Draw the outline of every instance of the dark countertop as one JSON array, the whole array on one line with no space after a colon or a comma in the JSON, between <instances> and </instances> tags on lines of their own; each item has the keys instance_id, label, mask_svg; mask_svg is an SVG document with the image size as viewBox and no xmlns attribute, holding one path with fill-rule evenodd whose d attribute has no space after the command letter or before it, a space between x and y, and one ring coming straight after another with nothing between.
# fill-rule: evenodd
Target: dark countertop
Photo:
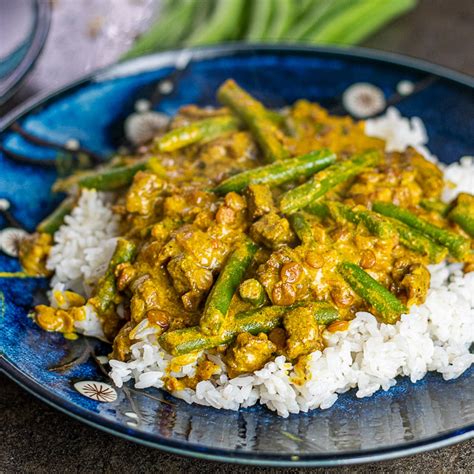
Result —
<instances>
[{"instance_id":1,"label":"dark countertop","mask_svg":"<svg viewBox=\"0 0 474 474\"><path fill-rule=\"evenodd\" d=\"M0 473L27 472L43 473L90 472L169 472L212 472L218 469L222 472L229 473L236 470L237 466L195 460L165 453L128 442L87 426L49 407L21 389L1 374L0 379ZM366 42L365 46L414 56L446 66L474 76L474 56L469 45L474 19L474 7L471 0L421 0L418 9L396 21ZM474 440L456 445L398 460L341 468L340 472L354 473L365 472L474 472ZM51 55L67 57L67 49L56 43L54 47L47 46L35 70L11 103L19 103L45 87L44 78L45 64L52 60ZM73 78L78 69L69 67L62 77ZM109 0L76 0L84 6ZM243 467L237 468L243 472L257 472L259 468ZM83 71L92 67L88 64L83 66ZM287 472L298 472L296 468ZM55 0L59 3L67 0ZM59 27L56 21L56 32Z\"/></svg>"}]
</instances>

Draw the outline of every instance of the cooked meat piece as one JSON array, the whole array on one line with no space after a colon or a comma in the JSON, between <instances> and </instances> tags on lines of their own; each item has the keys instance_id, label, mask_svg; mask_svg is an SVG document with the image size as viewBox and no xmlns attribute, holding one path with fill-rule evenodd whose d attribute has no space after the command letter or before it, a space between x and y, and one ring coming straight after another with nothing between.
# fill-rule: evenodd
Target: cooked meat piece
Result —
<instances>
[{"instance_id":1,"label":"cooked meat piece","mask_svg":"<svg viewBox=\"0 0 474 474\"><path fill-rule=\"evenodd\" d=\"M202 267L189 255L184 255L178 257L172 258L168 263L166 267L173 283L175 290L181 295L190 291L202 295L209 290L213 282L213 276L211 271Z\"/></svg>"},{"instance_id":2,"label":"cooked meat piece","mask_svg":"<svg viewBox=\"0 0 474 474\"><path fill-rule=\"evenodd\" d=\"M224 357L227 367L229 376L233 378L245 373L251 373L262 368L276 350L276 345L270 341L266 335L262 333L255 337L249 333L243 333L238 335L236 339L229 347L226 352Z\"/></svg>"},{"instance_id":3,"label":"cooked meat piece","mask_svg":"<svg viewBox=\"0 0 474 474\"><path fill-rule=\"evenodd\" d=\"M245 196L247 197L248 207L248 212L249 216L252 221L275 210L272 193L269 187L265 185L254 184L248 186L245 192Z\"/></svg>"},{"instance_id":4,"label":"cooked meat piece","mask_svg":"<svg viewBox=\"0 0 474 474\"><path fill-rule=\"evenodd\" d=\"M323 342L320 328L316 321L312 309L303 307L294 309L286 314L284 318L284 326L287 335L286 348L286 353L289 359L295 359L300 356L308 354L323 347Z\"/></svg>"},{"instance_id":5,"label":"cooked meat piece","mask_svg":"<svg viewBox=\"0 0 474 474\"><path fill-rule=\"evenodd\" d=\"M274 212L270 212L262 217L251 226L250 231L250 235L255 241L263 244L270 248L276 248L281 245L293 243L296 239L296 238L287 219L280 217Z\"/></svg>"},{"instance_id":6,"label":"cooked meat piece","mask_svg":"<svg viewBox=\"0 0 474 474\"><path fill-rule=\"evenodd\" d=\"M292 304L296 301L310 296L311 292L309 287L309 283L305 269L301 263L297 253L293 250L287 247L282 247L271 254L267 261L259 266L257 270L257 277L264 287L269 297L273 304L286 306Z\"/></svg>"},{"instance_id":7,"label":"cooked meat piece","mask_svg":"<svg viewBox=\"0 0 474 474\"><path fill-rule=\"evenodd\" d=\"M147 215L152 213L155 205L156 200L164 186L163 180L156 175L148 172L139 171L135 176L133 182L126 195L126 208L128 212L143 215Z\"/></svg>"},{"instance_id":8,"label":"cooked meat piece","mask_svg":"<svg viewBox=\"0 0 474 474\"><path fill-rule=\"evenodd\" d=\"M418 264L411 264L400 283L400 287L405 294L403 299L407 306L422 304L425 300L430 284L430 274L428 270L424 265Z\"/></svg>"}]
</instances>

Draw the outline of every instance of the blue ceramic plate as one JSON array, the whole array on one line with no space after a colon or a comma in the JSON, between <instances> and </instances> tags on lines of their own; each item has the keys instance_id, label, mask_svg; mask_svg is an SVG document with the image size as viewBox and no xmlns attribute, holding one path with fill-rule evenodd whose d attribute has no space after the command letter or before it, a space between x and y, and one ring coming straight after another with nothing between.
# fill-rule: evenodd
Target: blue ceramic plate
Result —
<instances>
[{"instance_id":1,"label":"blue ceramic plate","mask_svg":"<svg viewBox=\"0 0 474 474\"><path fill-rule=\"evenodd\" d=\"M81 380L108 381L89 354L107 354L107 347L85 338L74 341L39 330L27 315L36 298L40 297L47 285L46 280L0 278L0 343L3 355L0 365L6 373L26 389L49 404L91 425L134 441L176 453L214 460L271 465L334 465L392 458L450 444L471 437L474 432L474 370L469 371L455 381L445 382L439 375L431 374L415 385L404 379L387 392L379 392L369 399L357 399L352 391L343 395L331 409L282 418L261 407L232 412L189 405L157 390L140 393L130 387L117 391L117 399L106 404L85 397L74 389L74 383ZM173 115L181 104L214 104L216 87L231 76L270 106L281 106L303 97L340 111L340 96L349 85L361 81L374 83L406 116L419 115L427 125L431 150L447 163L473 151L474 121L473 80L450 71L416 61L368 51L318 48L228 46L192 51L192 62L179 76L173 93L164 96L156 108ZM109 154L119 144L123 119L132 112L135 99L150 96L158 82L174 71L175 61L182 57L176 52L167 52L112 67L43 99L34 101L5 119L0 136L3 149L36 160L36 164L18 163L0 152L0 197L10 200L13 217L29 230L54 207L55 201L49 190L56 172L47 166L58 152L30 143L10 128L18 120L26 131L61 143L74 136L85 147L101 155ZM401 80L413 81L418 91L402 101L395 89ZM0 271L18 271L17 260L1 255Z\"/></svg>"}]
</instances>

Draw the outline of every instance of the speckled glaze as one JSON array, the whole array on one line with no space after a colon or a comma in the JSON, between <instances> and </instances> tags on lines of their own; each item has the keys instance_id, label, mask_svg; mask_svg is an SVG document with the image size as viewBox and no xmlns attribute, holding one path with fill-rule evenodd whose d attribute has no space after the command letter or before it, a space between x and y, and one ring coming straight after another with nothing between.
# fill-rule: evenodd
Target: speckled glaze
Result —
<instances>
[{"instance_id":1,"label":"speckled glaze","mask_svg":"<svg viewBox=\"0 0 474 474\"><path fill-rule=\"evenodd\" d=\"M474 432L474 369L447 383L438 374L431 374L415 385L404 379L387 392L379 392L369 399L357 399L352 391L342 395L331 409L282 418L261 407L232 412L185 404L158 390L137 391L130 387L118 390L115 402L103 403L87 398L74 389L74 383L85 380L110 383L104 371L89 354L104 355L109 350L105 344L83 338L73 341L39 330L27 315L33 303L43 296L48 283L45 279L0 278L0 328L1 366L6 373L32 393L61 410L97 427L132 440L177 453L224 461L272 465L334 465L389 458L441 446L470 437ZM431 149L442 161L450 162L473 151L474 121L473 80L433 66L364 51L305 48L239 47L232 46L192 51L193 60L181 77L174 92L161 101L156 109L172 115L184 103L213 104L216 87L231 76L268 105L279 107L304 97L336 110L341 107L340 98L347 87L356 82L369 82L381 88L388 99L394 98L397 84L403 79L418 83L432 76L436 78L428 87L396 104L403 114L420 116L427 126ZM0 134L0 142L5 149L37 159L54 158L56 152L33 146L7 128L17 119L25 129L37 135L62 142L74 137L89 149L103 155L111 154L121 141L123 119L132 112L137 99L150 96L156 82L171 72L179 53L164 53L113 67L42 100L36 101L4 119ZM59 200L48 191L56 175L52 169L15 163L0 152L0 198L11 200L13 216L31 231ZM19 271L19 264L15 259L0 254L0 272ZM8 224L0 219L0 229Z\"/></svg>"}]
</instances>

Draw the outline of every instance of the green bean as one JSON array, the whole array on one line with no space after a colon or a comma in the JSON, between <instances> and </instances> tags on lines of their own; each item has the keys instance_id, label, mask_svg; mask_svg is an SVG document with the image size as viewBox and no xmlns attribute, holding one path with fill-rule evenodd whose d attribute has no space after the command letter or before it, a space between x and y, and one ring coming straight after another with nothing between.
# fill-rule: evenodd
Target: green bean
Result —
<instances>
[{"instance_id":1,"label":"green bean","mask_svg":"<svg viewBox=\"0 0 474 474\"><path fill-rule=\"evenodd\" d=\"M373 212L367 210L361 211L357 211L351 210L351 214L342 214L333 207L331 215L336 218L348 220L355 223L362 221L371 233L382 238L389 238L394 230L398 234L400 243L411 250L428 257L431 263L438 263L444 259L447 255L447 249L439 245L424 235L417 231L394 219L380 216ZM303 209L307 212L317 216L322 219L326 218L330 215L329 206L327 201L318 201ZM340 203L335 203L336 205L343 205ZM392 230L388 230L391 226Z\"/></svg>"},{"instance_id":2,"label":"green bean","mask_svg":"<svg viewBox=\"0 0 474 474\"><path fill-rule=\"evenodd\" d=\"M399 236L400 243L407 248L415 252L428 257L430 262L431 263L439 263L446 258L448 251L446 247L441 246L423 234L399 221L394 219L386 218L389 219Z\"/></svg>"},{"instance_id":3,"label":"green bean","mask_svg":"<svg viewBox=\"0 0 474 474\"><path fill-rule=\"evenodd\" d=\"M78 185L82 188L93 189L105 191L110 191L118 189L128 185L132 182L133 178L138 171L144 170L148 167L146 161L140 161L140 162L121 167L107 169L101 172L98 172L92 175L83 177L78 180Z\"/></svg>"},{"instance_id":4,"label":"green bean","mask_svg":"<svg viewBox=\"0 0 474 474\"><path fill-rule=\"evenodd\" d=\"M122 60L133 58L156 51L174 47L185 35L189 30L193 22L193 18L198 3L193 0L183 0L185 1L174 0L172 4L160 12L160 17L149 29L149 30L137 39L132 47L127 53L122 56Z\"/></svg>"},{"instance_id":5,"label":"green bean","mask_svg":"<svg viewBox=\"0 0 474 474\"><path fill-rule=\"evenodd\" d=\"M306 10L287 32L285 38L296 40L302 40L307 38L321 23L323 19L327 17L330 11L334 9L334 6L338 4L338 0L313 0L306 8Z\"/></svg>"},{"instance_id":6,"label":"green bean","mask_svg":"<svg viewBox=\"0 0 474 474\"><path fill-rule=\"evenodd\" d=\"M242 282L239 287L239 294L242 300L253 305L254 306L259 307L263 305L267 300L265 290L262 284L256 279L252 278L253 279L248 279Z\"/></svg>"},{"instance_id":7,"label":"green bean","mask_svg":"<svg viewBox=\"0 0 474 474\"><path fill-rule=\"evenodd\" d=\"M331 202L326 205L332 216L337 219L345 219L354 223L363 222L369 230L375 235L381 238L389 238L393 236L394 232L398 233L400 243L406 247L429 258L430 263L438 263L446 257L447 251L444 247L440 246L417 231L396 220L384 217L374 212L367 210L360 211L351 209L341 203Z\"/></svg>"},{"instance_id":8,"label":"green bean","mask_svg":"<svg viewBox=\"0 0 474 474\"><path fill-rule=\"evenodd\" d=\"M321 219L325 219L330 216L328 207L325 201L324 201L320 199L313 202L304 208L304 212L305 211Z\"/></svg>"},{"instance_id":9,"label":"green bean","mask_svg":"<svg viewBox=\"0 0 474 474\"><path fill-rule=\"evenodd\" d=\"M269 109L266 110L267 114L267 118L277 126L277 127L281 125L285 122L285 117L279 112L275 110Z\"/></svg>"},{"instance_id":10,"label":"green bean","mask_svg":"<svg viewBox=\"0 0 474 474\"><path fill-rule=\"evenodd\" d=\"M461 213L458 209L454 209L449 215L449 219L456 223L472 238L474 238L474 216L465 214L466 213Z\"/></svg>"},{"instance_id":11,"label":"green bean","mask_svg":"<svg viewBox=\"0 0 474 474\"><path fill-rule=\"evenodd\" d=\"M374 308L382 321L387 324L393 324L399 319L400 315L409 311L391 292L373 278L361 268L357 265L347 262L343 262L337 266L338 271L344 279L351 287L355 293L365 300L368 304Z\"/></svg>"},{"instance_id":12,"label":"green bean","mask_svg":"<svg viewBox=\"0 0 474 474\"><path fill-rule=\"evenodd\" d=\"M203 45L239 39L254 41L277 41L281 39L319 43L338 43L349 44L359 42L391 19L410 9L416 4L416 0L232 0L173 0L161 11L158 19L147 32L137 39L134 46L121 59L127 59L158 50L168 49L179 45L190 46Z\"/></svg>"},{"instance_id":13,"label":"green bean","mask_svg":"<svg viewBox=\"0 0 474 474\"><path fill-rule=\"evenodd\" d=\"M268 118L268 112L263 105L238 86L233 80L228 80L219 88L217 96L220 102L232 109L249 128L255 137L263 152L266 161L271 162L283 160L289 157L289 153L278 139L280 132L276 125Z\"/></svg>"},{"instance_id":14,"label":"green bean","mask_svg":"<svg viewBox=\"0 0 474 474\"><path fill-rule=\"evenodd\" d=\"M281 161L268 165L252 169L235 175L227 179L218 185L213 191L219 194L225 194L232 191L239 192L248 186L254 184L266 184L277 185L297 179L301 177L307 177L328 166L336 161L336 155L327 150L321 150L297 157Z\"/></svg>"},{"instance_id":15,"label":"green bean","mask_svg":"<svg viewBox=\"0 0 474 474\"><path fill-rule=\"evenodd\" d=\"M119 264L130 262L135 258L137 248L135 242L121 238L119 238L113 255L109 263L108 268L104 276L99 281L94 291L92 298L89 299L89 303L94 307L99 314L104 314L114 301L117 295L116 279L115 274L116 269Z\"/></svg>"},{"instance_id":16,"label":"green bean","mask_svg":"<svg viewBox=\"0 0 474 474\"><path fill-rule=\"evenodd\" d=\"M291 213L304 208L331 190L337 185L352 178L368 167L372 167L379 163L381 156L379 152L365 152L367 153L355 156L347 160L336 163L318 173L305 183L297 187L286 192L282 197L280 201L280 208L283 213Z\"/></svg>"},{"instance_id":17,"label":"green bean","mask_svg":"<svg viewBox=\"0 0 474 474\"><path fill-rule=\"evenodd\" d=\"M231 116L218 116L194 122L188 125L174 129L162 136L155 139L154 144L154 148L159 152L171 152L195 143L208 141L225 134L239 129L239 121Z\"/></svg>"},{"instance_id":18,"label":"green bean","mask_svg":"<svg viewBox=\"0 0 474 474\"><path fill-rule=\"evenodd\" d=\"M466 193L461 193L457 198L455 205L448 215L448 218L459 225L471 238L474 238L474 196Z\"/></svg>"},{"instance_id":19,"label":"green bean","mask_svg":"<svg viewBox=\"0 0 474 474\"><path fill-rule=\"evenodd\" d=\"M60 205L48 216L39 223L36 230L41 233L54 234L59 228L63 224L65 216L69 214L72 210L76 202L76 199L72 197L68 197L62 201Z\"/></svg>"},{"instance_id":20,"label":"green bean","mask_svg":"<svg viewBox=\"0 0 474 474\"><path fill-rule=\"evenodd\" d=\"M294 231L303 245L314 245L314 236L311 227L305 218L301 213L294 213L289 216L289 220Z\"/></svg>"},{"instance_id":21,"label":"green bean","mask_svg":"<svg viewBox=\"0 0 474 474\"><path fill-rule=\"evenodd\" d=\"M449 205L437 199L424 199L420 201L420 206L424 209L428 211L435 212L441 215L442 216L446 216L449 211L450 207Z\"/></svg>"},{"instance_id":22,"label":"green bean","mask_svg":"<svg viewBox=\"0 0 474 474\"><path fill-rule=\"evenodd\" d=\"M412 213L406 209L402 208L390 203L376 202L372 206L375 211L386 216L396 219L417 230L447 248L454 258L461 259L470 251L470 244L469 240L459 235L452 232L436 226Z\"/></svg>"},{"instance_id":23,"label":"green bean","mask_svg":"<svg viewBox=\"0 0 474 474\"><path fill-rule=\"evenodd\" d=\"M82 188L93 189L104 191L111 191L119 189L128 185L132 182L133 178L138 171L147 169L147 160L141 160L128 165L116 167L108 167L92 172L82 173L58 180L53 184L53 191L58 192L67 192L76 185Z\"/></svg>"},{"instance_id":24,"label":"green bean","mask_svg":"<svg viewBox=\"0 0 474 474\"><path fill-rule=\"evenodd\" d=\"M315 318L318 324L325 325L329 324L338 318L338 313L335 308L326 303L316 302L307 303L290 306L269 306L237 314L232 324L223 330L219 335L213 336L205 335L198 326L172 331L165 332L159 339L160 346L174 356L182 355L191 352L210 349L220 345L230 343L238 334L246 332L256 335L262 332L267 333L280 325L285 314L297 307L308 306L313 309Z\"/></svg>"},{"instance_id":25,"label":"green bean","mask_svg":"<svg viewBox=\"0 0 474 474\"><path fill-rule=\"evenodd\" d=\"M198 1L194 0L199 6L196 11L191 25L187 33L194 31L202 27L207 22L209 17L212 13L214 6L214 0L202 0Z\"/></svg>"},{"instance_id":26,"label":"green bean","mask_svg":"<svg viewBox=\"0 0 474 474\"><path fill-rule=\"evenodd\" d=\"M317 323L324 326L328 325L338 319L339 315L337 309L331 305L325 302L315 301L304 301L295 304L288 307L289 310L293 310L299 307L309 308L313 311L314 317Z\"/></svg>"},{"instance_id":27,"label":"green bean","mask_svg":"<svg viewBox=\"0 0 474 474\"><path fill-rule=\"evenodd\" d=\"M327 206L330 214L336 220L348 221L357 224L362 222L372 234L383 239L388 239L393 237L396 233L391 223L376 213L366 209L352 209L348 206L339 202L331 201L333 202L327 202Z\"/></svg>"},{"instance_id":28,"label":"green bean","mask_svg":"<svg viewBox=\"0 0 474 474\"><path fill-rule=\"evenodd\" d=\"M221 41L234 39L238 31L243 13L245 2L244 0L215 0L215 5L208 21L202 24L198 29L194 30L184 42L186 46L196 46L216 43Z\"/></svg>"},{"instance_id":29,"label":"green bean","mask_svg":"<svg viewBox=\"0 0 474 474\"><path fill-rule=\"evenodd\" d=\"M250 12L248 24L248 29L246 30L245 37L246 41L260 41L263 37L272 12L272 0L260 0L250 3Z\"/></svg>"},{"instance_id":30,"label":"green bean","mask_svg":"<svg viewBox=\"0 0 474 474\"><path fill-rule=\"evenodd\" d=\"M386 0L360 0L350 2L335 12L330 14L314 32L308 40L315 43L327 43L354 44L360 42L383 25L395 17L412 8L416 5L416 0L400 0L387 2Z\"/></svg>"},{"instance_id":31,"label":"green bean","mask_svg":"<svg viewBox=\"0 0 474 474\"><path fill-rule=\"evenodd\" d=\"M291 24L297 12L296 6L294 0L273 0L273 10L268 27L263 37L263 39L270 41L276 41L283 36Z\"/></svg>"},{"instance_id":32,"label":"green bean","mask_svg":"<svg viewBox=\"0 0 474 474\"><path fill-rule=\"evenodd\" d=\"M212 289L208 296L203 313L200 320L200 327L204 334L214 336L220 334L228 322L228 311L232 298L244 275L258 247L253 241L247 238L245 241L238 245L228 259Z\"/></svg>"},{"instance_id":33,"label":"green bean","mask_svg":"<svg viewBox=\"0 0 474 474\"><path fill-rule=\"evenodd\" d=\"M308 13L308 9L314 4L315 0L300 0L297 2L297 16L300 17L304 16Z\"/></svg>"}]
</instances>

